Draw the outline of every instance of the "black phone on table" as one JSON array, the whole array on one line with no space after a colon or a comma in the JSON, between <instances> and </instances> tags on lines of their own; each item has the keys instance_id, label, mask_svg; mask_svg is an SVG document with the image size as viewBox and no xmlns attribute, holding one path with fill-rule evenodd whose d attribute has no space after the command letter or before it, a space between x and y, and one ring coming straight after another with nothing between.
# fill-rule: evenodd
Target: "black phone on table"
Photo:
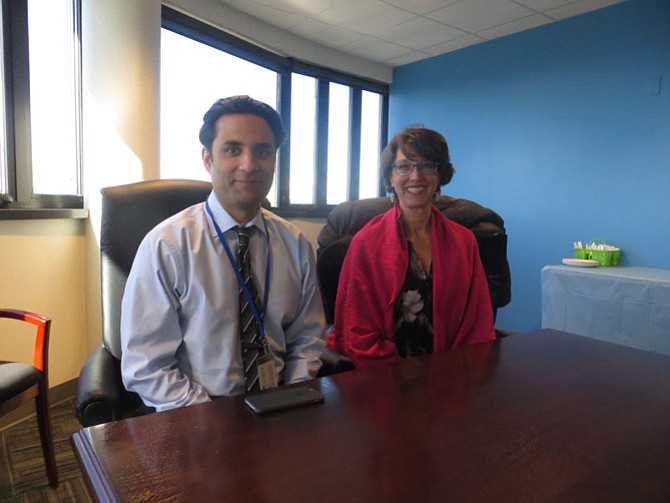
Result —
<instances>
[{"instance_id":1,"label":"black phone on table","mask_svg":"<svg viewBox=\"0 0 670 503\"><path fill-rule=\"evenodd\" d=\"M244 401L247 406L256 413L260 414L304 405L322 403L325 397L317 390L308 386L296 386L294 387L281 387L264 391L246 396Z\"/></svg>"}]
</instances>

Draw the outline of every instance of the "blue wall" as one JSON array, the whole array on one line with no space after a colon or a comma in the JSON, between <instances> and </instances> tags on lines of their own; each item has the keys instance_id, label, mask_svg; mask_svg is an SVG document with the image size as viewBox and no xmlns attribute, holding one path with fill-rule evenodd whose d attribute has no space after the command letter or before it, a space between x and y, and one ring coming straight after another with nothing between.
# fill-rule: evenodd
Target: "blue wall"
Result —
<instances>
[{"instance_id":1,"label":"blue wall","mask_svg":"<svg viewBox=\"0 0 670 503\"><path fill-rule=\"evenodd\" d=\"M442 132L448 140L457 172L451 184L443 188L443 193L476 201L497 211L504 217L509 237L508 251L513 281L513 302L500 311L497 326L521 332L541 327L540 269L546 264L559 264L562 258L573 256L572 241L601 237L623 248L622 264L670 269L670 0L631 0L620 4L396 69L390 100L390 133L416 122Z\"/></svg>"}]
</instances>

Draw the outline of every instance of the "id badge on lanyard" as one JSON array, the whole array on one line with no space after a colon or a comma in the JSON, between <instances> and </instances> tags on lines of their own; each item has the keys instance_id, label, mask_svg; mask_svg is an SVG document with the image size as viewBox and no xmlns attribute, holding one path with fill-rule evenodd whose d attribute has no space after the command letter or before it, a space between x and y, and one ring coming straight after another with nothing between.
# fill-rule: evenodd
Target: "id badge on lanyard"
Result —
<instances>
[{"instance_id":1,"label":"id badge on lanyard","mask_svg":"<svg viewBox=\"0 0 670 503\"><path fill-rule=\"evenodd\" d=\"M261 353L256 361L257 370L260 388L262 390L274 388L278 387L278 378L273 357L267 345L265 338L262 338L262 348Z\"/></svg>"}]
</instances>

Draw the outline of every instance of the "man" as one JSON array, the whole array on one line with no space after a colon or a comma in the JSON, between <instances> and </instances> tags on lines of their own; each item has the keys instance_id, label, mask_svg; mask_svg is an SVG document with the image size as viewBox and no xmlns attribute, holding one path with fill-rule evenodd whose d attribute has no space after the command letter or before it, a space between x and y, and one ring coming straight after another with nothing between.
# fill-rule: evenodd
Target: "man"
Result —
<instances>
[{"instance_id":1,"label":"man","mask_svg":"<svg viewBox=\"0 0 670 503\"><path fill-rule=\"evenodd\" d=\"M200 135L203 162L212 179L213 189L206 202L194 205L166 220L149 232L140 245L127 282L122 305L121 328L123 382L127 389L138 393L146 405L160 411L207 401L216 396L233 395L313 378L320 367L320 354L325 344L322 305L316 279L313 248L297 227L260 207L272 184L277 150L286 136L278 113L267 105L243 95L217 100L205 115ZM247 280L242 254L249 258L252 281Z\"/></svg>"}]
</instances>

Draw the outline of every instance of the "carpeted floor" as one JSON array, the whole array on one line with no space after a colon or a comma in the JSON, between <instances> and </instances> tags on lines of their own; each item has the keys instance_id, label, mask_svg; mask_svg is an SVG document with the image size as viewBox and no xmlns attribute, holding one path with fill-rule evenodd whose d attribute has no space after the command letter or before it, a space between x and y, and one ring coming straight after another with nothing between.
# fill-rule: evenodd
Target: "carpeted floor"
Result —
<instances>
[{"instance_id":1,"label":"carpeted floor","mask_svg":"<svg viewBox=\"0 0 670 503\"><path fill-rule=\"evenodd\" d=\"M70 436L81 428L74 414L74 397L50 405L57 466L60 483L58 489L51 489L48 485L35 414L12 426L0 431L0 503L15 502L20 503L37 502L91 502L85 483L69 441Z\"/></svg>"}]
</instances>

